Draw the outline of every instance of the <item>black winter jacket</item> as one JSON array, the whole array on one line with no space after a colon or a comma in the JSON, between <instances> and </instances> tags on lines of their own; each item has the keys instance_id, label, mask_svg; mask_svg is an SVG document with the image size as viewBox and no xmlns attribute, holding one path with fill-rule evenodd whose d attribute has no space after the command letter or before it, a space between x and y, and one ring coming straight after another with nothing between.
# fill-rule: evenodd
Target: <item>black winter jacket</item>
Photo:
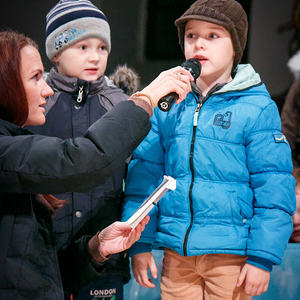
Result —
<instances>
[{"instance_id":1,"label":"black winter jacket","mask_svg":"<svg viewBox=\"0 0 300 300\"><path fill-rule=\"evenodd\" d=\"M81 80L77 78L60 75L53 67L47 77L47 82L56 93L47 99L46 112L46 123L42 126L36 126L29 128L34 132L39 134L61 138L74 138L82 136L89 126L99 119L114 106L122 101L128 101L128 96L123 91L113 86L102 75L98 80L89 82ZM98 231L104 228L113 222L121 219L121 214L123 198L122 186L125 170L125 160L123 165L109 178L101 185L85 193L72 192L54 195L60 199L65 199L69 201L69 205L65 206L57 212L54 222L55 243L59 254L59 262L61 269L63 284L66 291L75 292L69 289L73 281L69 274L69 268L60 257L63 253L70 243L74 243L84 236L92 236ZM112 274L122 275L126 284L130 278L128 253L114 254L106 263L101 276ZM77 277L76 272L72 276Z\"/></svg>"},{"instance_id":2,"label":"black winter jacket","mask_svg":"<svg viewBox=\"0 0 300 300\"><path fill-rule=\"evenodd\" d=\"M33 134L26 130L0 119L0 292L0 300L12 299L17 300L54 300L63 300L63 295L54 244L50 215L46 208L35 198L35 194L62 193L69 191L84 192L102 183L118 169L146 135L150 128L149 116L143 109L137 106L131 100L119 104L89 128L83 137L65 140ZM101 270L96 270L91 262L87 253L87 241L83 237L69 246L65 251L64 262L70 267L69 274L76 272L78 276L73 280L73 285L79 287L98 278Z\"/></svg>"}]
</instances>

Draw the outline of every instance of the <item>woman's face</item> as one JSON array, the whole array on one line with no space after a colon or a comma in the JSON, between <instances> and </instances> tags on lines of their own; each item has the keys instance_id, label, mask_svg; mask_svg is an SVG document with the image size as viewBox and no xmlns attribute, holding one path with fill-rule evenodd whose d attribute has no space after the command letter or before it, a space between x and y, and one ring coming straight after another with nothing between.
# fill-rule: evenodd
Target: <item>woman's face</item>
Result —
<instances>
[{"instance_id":1,"label":"woman's face","mask_svg":"<svg viewBox=\"0 0 300 300\"><path fill-rule=\"evenodd\" d=\"M43 106L47 103L45 98L53 94L52 90L43 79L43 66L40 55L38 51L35 47L29 45L24 47L21 51L21 61L20 72L24 87L28 104L28 116L27 120L24 125L41 125L45 123L45 110Z\"/></svg>"}]
</instances>

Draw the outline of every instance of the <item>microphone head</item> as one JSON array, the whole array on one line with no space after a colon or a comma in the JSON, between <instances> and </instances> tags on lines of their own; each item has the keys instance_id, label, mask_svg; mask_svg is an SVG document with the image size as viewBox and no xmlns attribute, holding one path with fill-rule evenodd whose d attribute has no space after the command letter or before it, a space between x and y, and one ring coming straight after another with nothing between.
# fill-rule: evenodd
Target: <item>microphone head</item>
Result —
<instances>
[{"instance_id":1,"label":"microphone head","mask_svg":"<svg viewBox=\"0 0 300 300\"><path fill-rule=\"evenodd\" d=\"M181 66L187 70L191 73L195 81L200 75L201 71L201 65L199 61L197 59L193 58L191 59L189 59L183 62Z\"/></svg>"}]
</instances>

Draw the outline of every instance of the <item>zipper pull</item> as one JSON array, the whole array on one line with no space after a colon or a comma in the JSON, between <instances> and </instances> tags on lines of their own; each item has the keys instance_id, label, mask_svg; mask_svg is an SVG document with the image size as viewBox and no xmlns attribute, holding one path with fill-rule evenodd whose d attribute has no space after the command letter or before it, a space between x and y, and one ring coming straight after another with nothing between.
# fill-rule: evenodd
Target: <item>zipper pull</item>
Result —
<instances>
[{"instance_id":1,"label":"zipper pull","mask_svg":"<svg viewBox=\"0 0 300 300\"><path fill-rule=\"evenodd\" d=\"M83 90L84 86L80 86L79 89L78 95L76 101L76 102L80 104L82 102L83 98Z\"/></svg>"},{"instance_id":2,"label":"zipper pull","mask_svg":"<svg viewBox=\"0 0 300 300\"><path fill-rule=\"evenodd\" d=\"M197 106L196 110L194 114L193 126L196 127L197 125L199 113L203 103L201 102L197 102Z\"/></svg>"}]
</instances>

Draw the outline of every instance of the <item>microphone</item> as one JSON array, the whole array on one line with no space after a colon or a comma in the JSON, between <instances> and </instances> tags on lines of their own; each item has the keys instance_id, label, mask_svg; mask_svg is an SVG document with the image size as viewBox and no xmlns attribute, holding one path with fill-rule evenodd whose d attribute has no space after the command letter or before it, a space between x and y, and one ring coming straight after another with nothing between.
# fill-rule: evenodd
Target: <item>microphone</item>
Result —
<instances>
[{"instance_id":1,"label":"microphone","mask_svg":"<svg viewBox=\"0 0 300 300\"><path fill-rule=\"evenodd\" d=\"M181 66L190 72L194 79L195 82L197 78L198 78L201 72L201 65L197 59L192 58L183 62ZM178 97L177 93L173 92L165 96L159 100L157 105L160 110L165 111L165 112L170 110L173 104L178 98Z\"/></svg>"}]
</instances>

